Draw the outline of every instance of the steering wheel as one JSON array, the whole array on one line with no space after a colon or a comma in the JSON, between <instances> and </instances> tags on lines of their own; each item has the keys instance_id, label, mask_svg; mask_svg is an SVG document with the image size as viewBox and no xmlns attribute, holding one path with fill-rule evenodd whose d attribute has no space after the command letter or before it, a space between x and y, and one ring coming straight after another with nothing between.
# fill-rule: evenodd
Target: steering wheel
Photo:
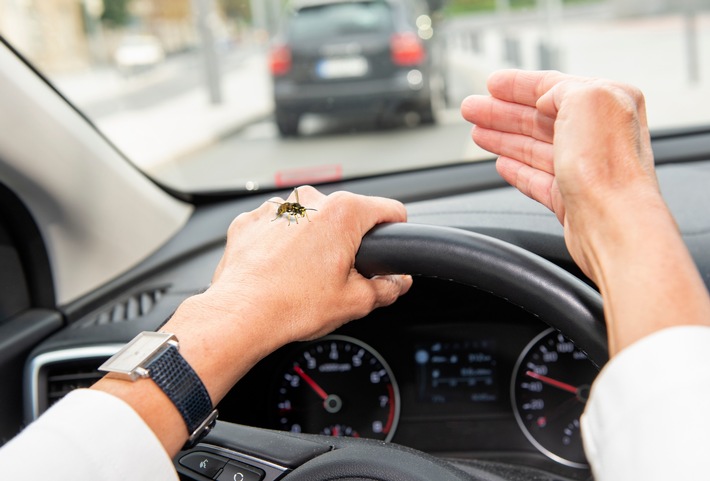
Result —
<instances>
[{"instance_id":1,"label":"steering wheel","mask_svg":"<svg viewBox=\"0 0 710 481\"><path fill-rule=\"evenodd\" d=\"M454 228L401 223L377 226L365 236L356 259L356 268L364 275L401 273L451 280L489 292L527 310L567 336L599 367L606 363L608 355L601 297L596 291L576 277L548 261L519 247L491 237ZM535 469L511 466L503 471L474 463L456 465L408 448L378 441L287 433L218 422L214 430L195 448L176 457L175 464L184 479L208 480L214 476L199 469L200 462L212 469L221 463L222 467L214 475L218 481L272 481L278 478L288 481L372 480L387 481L421 480L486 481L532 477Z\"/></svg>"}]
</instances>

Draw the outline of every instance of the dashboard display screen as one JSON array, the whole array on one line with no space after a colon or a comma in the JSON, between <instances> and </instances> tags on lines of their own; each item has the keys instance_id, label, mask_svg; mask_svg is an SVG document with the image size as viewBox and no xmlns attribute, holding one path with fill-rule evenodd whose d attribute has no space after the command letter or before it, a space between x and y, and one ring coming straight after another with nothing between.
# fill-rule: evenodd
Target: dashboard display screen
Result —
<instances>
[{"instance_id":1,"label":"dashboard display screen","mask_svg":"<svg viewBox=\"0 0 710 481\"><path fill-rule=\"evenodd\" d=\"M436 342L416 345L414 360L416 364L418 397L420 402L439 404L462 403L489 403L499 401L499 378L495 351L495 341L488 339Z\"/></svg>"}]
</instances>

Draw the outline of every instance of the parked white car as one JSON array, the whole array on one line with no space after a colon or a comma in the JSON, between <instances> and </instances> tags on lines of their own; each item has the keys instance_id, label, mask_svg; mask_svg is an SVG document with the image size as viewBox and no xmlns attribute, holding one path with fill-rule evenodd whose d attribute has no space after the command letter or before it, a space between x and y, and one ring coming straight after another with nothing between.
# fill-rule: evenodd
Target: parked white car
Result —
<instances>
[{"instance_id":1,"label":"parked white car","mask_svg":"<svg viewBox=\"0 0 710 481\"><path fill-rule=\"evenodd\" d=\"M117 48L114 54L114 61L119 70L126 73L130 73L151 68L160 63L165 59L165 52L160 42L156 37L149 35L132 35L124 38Z\"/></svg>"}]
</instances>

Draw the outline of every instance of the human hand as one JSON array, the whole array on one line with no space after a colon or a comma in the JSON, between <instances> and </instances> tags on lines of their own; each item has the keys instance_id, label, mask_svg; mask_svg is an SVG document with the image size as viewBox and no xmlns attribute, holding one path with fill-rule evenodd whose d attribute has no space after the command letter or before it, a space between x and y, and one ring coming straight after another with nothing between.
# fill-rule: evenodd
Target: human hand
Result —
<instances>
[{"instance_id":1,"label":"human hand","mask_svg":"<svg viewBox=\"0 0 710 481\"><path fill-rule=\"evenodd\" d=\"M461 110L464 117L474 124L472 139L483 148L499 155L497 169L503 178L522 192L550 208L564 226L566 240L572 256L589 277L595 277L594 266L590 265L588 248L582 241L602 233L589 230L603 230L607 227L600 220L618 218L622 210L662 204L655 176L643 96L636 88L615 82L570 76L556 72L534 72L507 70L494 73L489 79L488 86L491 96L472 96L464 100Z\"/></svg>"},{"instance_id":2,"label":"human hand","mask_svg":"<svg viewBox=\"0 0 710 481\"><path fill-rule=\"evenodd\" d=\"M198 361L207 364L205 371L222 374L204 377L219 381L208 391L218 399L250 368L263 357L289 342L319 337L354 319L362 317L375 308L390 304L407 291L413 282L410 276L384 276L367 279L354 270L354 261L363 235L378 223L406 221L406 210L402 204L394 200L339 192L326 196L311 187L299 187L300 205L316 210L307 211L308 218L291 219L290 224L285 217L274 219L278 206L284 200L275 198L252 211L239 215L230 225L224 254L214 274L211 286L203 293L186 300L162 330L175 333L212 352L213 356Z\"/></svg>"},{"instance_id":3,"label":"human hand","mask_svg":"<svg viewBox=\"0 0 710 481\"><path fill-rule=\"evenodd\" d=\"M406 221L406 211L401 203L393 200L340 192L325 196L312 187L300 187L298 191L301 205L318 210L307 212L310 220L302 218L289 224L285 218L273 219L278 206L267 201L254 211L239 215L230 226L223 256L214 274L211 286L204 293L187 298L161 330L175 334L180 343L180 352L202 380L215 406L252 366L265 356L288 342L313 338L327 333L348 321L364 316L376 307L388 305L406 292L412 284L411 276L384 276L366 279L354 269L354 260L363 235L378 223ZM130 383L104 377L93 388L108 392L128 402L154 431L170 456L175 455L189 435L180 414L168 398L151 382Z\"/></svg>"},{"instance_id":4,"label":"human hand","mask_svg":"<svg viewBox=\"0 0 710 481\"><path fill-rule=\"evenodd\" d=\"M572 256L583 272L595 282L602 295L609 338L609 348L612 355L653 332L678 325L710 325L710 298L670 212L662 199L655 173L643 97L637 88L606 80L580 78L553 72L530 72L509 70L494 73L487 82L491 97L471 96L464 100L461 111L464 117L475 125L471 137L480 146L499 155L497 169L503 178L522 192L550 208L564 226L566 244Z\"/></svg>"},{"instance_id":5,"label":"human hand","mask_svg":"<svg viewBox=\"0 0 710 481\"><path fill-rule=\"evenodd\" d=\"M375 308L391 304L411 286L411 277L396 275L365 278L354 269L354 261L363 235L380 222L406 222L406 211L401 203L390 199L361 196L341 191L327 196L310 187L299 187L298 191L300 204L315 211L307 211L308 218L292 218L289 226L286 217L273 219L281 199L273 199L256 210L238 216L230 226L224 255L214 274L213 282L206 295L221 308L240 310L247 304L270 321L262 327L276 347L291 341L311 339L326 334L349 320L362 317ZM288 201L295 201L292 194Z\"/></svg>"}]
</instances>

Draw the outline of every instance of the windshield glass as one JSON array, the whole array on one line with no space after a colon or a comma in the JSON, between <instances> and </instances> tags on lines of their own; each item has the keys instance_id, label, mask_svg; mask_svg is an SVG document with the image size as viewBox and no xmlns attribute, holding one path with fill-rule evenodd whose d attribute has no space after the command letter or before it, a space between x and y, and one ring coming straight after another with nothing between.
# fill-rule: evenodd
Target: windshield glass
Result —
<instances>
[{"instance_id":1,"label":"windshield glass","mask_svg":"<svg viewBox=\"0 0 710 481\"><path fill-rule=\"evenodd\" d=\"M707 0L357 0L0 0L0 33L106 135L138 168L168 187L183 192L238 192L311 184L492 158L469 140L470 127L459 115L459 103L468 94L484 93L487 75L499 68L556 69L575 74L606 77L635 84L645 92L651 130L710 125L710 61L710 15Z\"/></svg>"}]
</instances>

